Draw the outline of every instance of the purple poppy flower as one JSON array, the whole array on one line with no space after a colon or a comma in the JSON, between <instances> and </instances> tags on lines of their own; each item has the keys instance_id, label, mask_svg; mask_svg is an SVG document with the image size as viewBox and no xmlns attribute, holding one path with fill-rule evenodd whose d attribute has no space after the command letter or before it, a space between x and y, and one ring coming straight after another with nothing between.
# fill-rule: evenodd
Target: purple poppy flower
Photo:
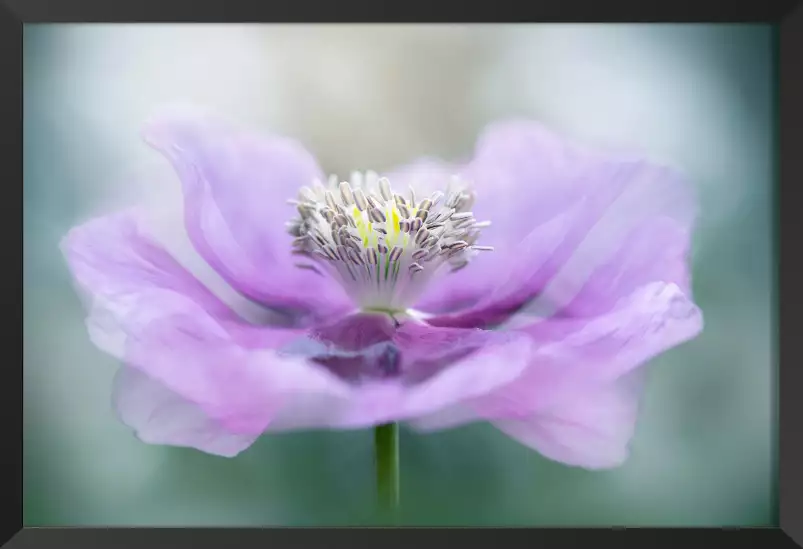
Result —
<instances>
[{"instance_id":1,"label":"purple poppy flower","mask_svg":"<svg viewBox=\"0 0 803 549\"><path fill-rule=\"evenodd\" d=\"M182 181L185 229L196 251L232 288L247 298L283 315L285 322L262 326L247 321L190 274L153 236L141 211L135 209L95 219L70 231L61 244L72 273L91 303L88 325L93 342L125 363L115 380L114 399L119 416L144 442L192 447L217 455L235 456L265 432L311 428L351 429L402 421L420 430L441 429L483 419L551 459L586 468L613 467L623 462L636 420L643 365L658 354L697 335L702 328L702 314L693 301L687 257L695 211L695 196L674 171L639 158L599 153L568 143L534 122L516 121L494 124L482 134L472 160L457 166L426 159L388 174L354 173L347 182L324 175L312 155L291 139L256 135L202 113L174 112L158 116L146 126L145 140L168 159Z\"/></svg>"}]
</instances>

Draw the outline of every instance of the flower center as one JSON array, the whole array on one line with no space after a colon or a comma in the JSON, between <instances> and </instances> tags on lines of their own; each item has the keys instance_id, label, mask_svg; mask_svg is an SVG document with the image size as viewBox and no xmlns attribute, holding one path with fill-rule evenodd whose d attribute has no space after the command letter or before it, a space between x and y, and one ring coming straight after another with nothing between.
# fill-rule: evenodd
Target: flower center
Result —
<instances>
[{"instance_id":1,"label":"flower center","mask_svg":"<svg viewBox=\"0 0 803 549\"><path fill-rule=\"evenodd\" d=\"M337 176L330 176L327 186L316 180L312 188L302 186L297 199L289 201L296 206L299 215L287 224L289 233L294 236L294 254L305 259L298 267L335 277L355 302L364 310L387 311L403 311L415 302L435 274L445 265L453 272L465 267L478 252L493 250L488 246L475 245L483 228L491 222L477 222L471 210L476 195L457 176L448 181L444 192L438 191L419 200L412 186L405 195L395 193L389 180L372 172L354 172L349 182L338 182Z\"/></svg>"}]
</instances>

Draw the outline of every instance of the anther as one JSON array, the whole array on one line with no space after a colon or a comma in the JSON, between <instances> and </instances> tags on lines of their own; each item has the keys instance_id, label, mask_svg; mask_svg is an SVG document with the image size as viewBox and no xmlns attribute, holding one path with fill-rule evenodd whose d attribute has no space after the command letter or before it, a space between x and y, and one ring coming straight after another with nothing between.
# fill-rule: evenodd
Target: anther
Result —
<instances>
[{"instance_id":1,"label":"anther","mask_svg":"<svg viewBox=\"0 0 803 549\"><path fill-rule=\"evenodd\" d=\"M401 257L403 250L402 248L398 246L394 246L390 253L388 257L391 262L395 262L396 261Z\"/></svg>"},{"instance_id":2,"label":"anther","mask_svg":"<svg viewBox=\"0 0 803 549\"><path fill-rule=\"evenodd\" d=\"M393 197L392 191L389 180L383 177L379 179L378 183L381 196L386 201L390 201Z\"/></svg>"},{"instance_id":3,"label":"anther","mask_svg":"<svg viewBox=\"0 0 803 549\"><path fill-rule=\"evenodd\" d=\"M299 189L299 197L302 201L307 202L311 202L313 203L317 201L317 199L313 191L308 187L304 186Z\"/></svg>"},{"instance_id":4,"label":"anther","mask_svg":"<svg viewBox=\"0 0 803 549\"><path fill-rule=\"evenodd\" d=\"M313 265L305 264L295 264L295 266L301 269L308 270L314 272L319 275L323 275L323 274L318 268Z\"/></svg>"},{"instance_id":5,"label":"anther","mask_svg":"<svg viewBox=\"0 0 803 549\"><path fill-rule=\"evenodd\" d=\"M469 262L464 260L457 263L451 267L451 272L456 272L466 267L467 266Z\"/></svg>"},{"instance_id":6,"label":"anther","mask_svg":"<svg viewBox=\"0 0 803 549\"><path fill-rule=\"evenodd\" d=\"M355 203L359 211L364 211L367 209L368 205L365 195L362 190L358 188L358 189L354 190L353 195Z\"/></svg>"},{"instance_id":7,"label":"anther","mask_svg":"<svg viewBox=\"0 0 803 549\"><path fill-rule=\"evenodd\" d=\"M344 181L340 183L340 192L342 200L346 205L352 205L354 202L354 195L350 186L349 183Z\"/></svg>"},{"instance_id":8,"label":"anther","mask_svg":"<svg viewBox=\"0 0 803 549\"><path fill-rule=\"evenodd\" d=\"M426 241L429 236L429 232L425 227L421 227L415 235L414 239L416 243L420 246Z\"/></svg>"},{"instance_id":9,"label":"anther","mask_svg":"<svg viewBox=\"0 0 803 549\"><path fill-rule=\"evenodd\" d=\"M369 216L371 220L378 223L382 223L386 221L386 216L379 208L375 207L369 211Z\"/></svg>"},{"instance_id":10,"label":"anther","mask_svg":"<svg viewBox=\"0 0 803 549\"><path fill-rule=\"evenodd\" d=\"M328 206L333 210L337 210L337 203L335 199L334 194L330 191L326 191L325 197L325 201Z\"/></svg>"},{"instance_id":11,"label":"anther","mask_svg":"<svg viewBox=\"0 0 803 549\"><path fill-rule=\"evenodd\" d=\"M414 251L411 256L414 261L422 260L423 259L429 254L429 250L425 249L419 249L415 251Z\"/></svg>"}]
</instances>

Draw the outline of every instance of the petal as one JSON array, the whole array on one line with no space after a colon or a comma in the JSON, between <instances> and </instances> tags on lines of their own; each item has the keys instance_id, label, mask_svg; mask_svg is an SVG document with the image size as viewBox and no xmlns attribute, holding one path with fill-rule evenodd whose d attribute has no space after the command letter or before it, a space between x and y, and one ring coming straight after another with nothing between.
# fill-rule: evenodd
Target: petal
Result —
<instances>
[{"instance_id":1,"label":"petal","mask_svg":"<svg viewBox=\"0 0 803 549\"><path fill-rule=\"evenodd\" d=\"M484 419L476 409L462 402L455 405L438 410L430 414L415 418L407 422L410 427L417 431L424 433L455 428L466 424L475 422Z\"/></svg>"},{"instance_id":2,"label":"petal","mask_svg":"<svg viewBox=\"0 0 803 549\"><path fill-rule=\"evenodd\" d=\"M274 417L267 430L272 431L311 428L356 429L369 427L389 422L404 421L426 416L466 401L474 400L510 382L520 375L527 363L530 347L526 338L514 337L506 342L475 353L440 371L430 378L413 385L409 385L395 381L374 381L352 386L346 398L320 392L316 394L309 393L294 395Z\"/></svg>"},{"instance_id":3,"label":"petal","mask_svg":"<svg viewBox=\"0 0 803 549\"><path fill-rule=\"evenodd\" d=\"M336 428L360 428L390 421L401 421L433 413L466 400L472 400L504 386L521 374L530 357L531 346L529 338L523 334L447 328L435 328L416 321L403 321L397 326L384 315L355 315L330 326L314 330L307 339L284 348L284 352L302 356L319 363L350 383L350 396L339 402L329 396L294 398L269 426L272 431L317 426Z\"/></svg>"},{"instance_id":4,"label":"petal","mask_svg":"<svg viewBox=\"0 0 803 549\"><path fill-rule=\"evenodd\" d=\"M252 434L246 435L232 433L208 417L199 407L184 399L136 369L124 366L120 368L114 379L113 399L114 405L120 419L123 423L134 430L138 438L145 443L197 448L207 453L228 457L233 457L251 445L259 435Z\"/></svg>"},{"instance_id":5,"label":"petal","mask_svg":"<svg viewBox=\"0 0 803 549\"><path fill-rule=\"evenodd\" d=\"M119 214L94 220L72 230L64 239L62 247L79 287L90 298L90 333L94 342L161 387L158 391L139 388L137 394L163 398L167 391L177 400L191 406L216 429L220 428L242 443L262 432L287 395L303 391L340 394L347 388L342 382L326 371L297 358L280 356L276 349L302 334L299 330L258 327L247 324L187 272L145 232L136 211ZM191 444L210 452L212 441L175 431L182 425L194 429L201 420L196 414L190 422L185 415L170 423L170 435L176 443ZM127 401L124 419L137 429L144 429L135 409L148 409L147 403ZM171 411L155 401L150 407L160 411L160 421L167 421L165 414ZM176 407L173 412L187 415L186 408ZM143 436L162 437L152 429Z\"/></svg>"},{"instance_id":6,"label":"petal","mask_svg":"<svg viewBox=\"0 0 803 549\"><path fill-rule=\"evenodd\" d=\"M563 305L553 301L571 299L566 294L582 285L600 264L616 253L626 256L633 253L625 245L632 241L632 235L644 231L654 233L664 246L648 251L654 258L664 252L677 256L677 250L685 252L696 210L694 194L678 175L666 168L642 159L604 154L585 150L560 139L535 123L514 122L491 126L479 143L476 156L465 172L478 186L478 197L473 211L478 219L490 219L493 225L482 232L481 243L494 246L494 252L483 254L455 276L446 277L442 283L469 288L475 302L468 310L429 319L432 324L460 326L491 326L503 321L536 298L552 307ZM631 284L613 298L618 298L636 288ZM466 295L467 304L473 299Z\"/></svg>"},{"instance_id":7,"label":"petal","mask_svg":"<svg viewBox=\"0 0 803 549\"><path fill-rule=\"evenodd\" d=\"M511 333L486 331L477 329L445 328L434 327L411 317L398 317L380 313L355 313L327 325L313 328L303 337L282 348L283 352L305 357L322 365L339 376L352 382L392 379L407 385L413 385L432 377L464 358L479 351L506 344L517 338L527 339Z\"/></svg>"},{"instance_id":8,"label":"petal","mask_svg":"<svg viewBox=\"0 0 803 549\"><path fill-rule=\"evenodd\" d=\"M702 329L703 321L701 311L675 284L653 283L640 289L618 303L610 313L596 317L543 320L513 330L530 336L537 347L537 352L525 372L512 383L477 404L486 418L527 418L546 409L554 403L586 389L610 383L634 371L659 354L696 336Z\"/></svg>"},{"instance_id":9,"label":"petal","mask_svg":"<svg viewBox=\"0 0 803 549\"><path fill-rule=\"evenodd\" d=\"M569 465L593 469L611 468L621 465L628 457L630 441L634 433L639 410L639 401L643 377L640 371L612 383L578 392L571 397L533 416L522 419L507 419L494 421L495 426L518 441L538 451L547 458Z\"/></svg>"},{"instance_id":10,"label":"petal","mask_svg":"<svg viewBox=\"0 0 803 549\"><path fill-rule=\"evenodd\" d=\"M473 400L466 400L451 408L445 408L430 416L417 419L412 426L425 431L452 427L478 419L526 422L561 403L579 399L589 391L596 391L599 387L608 386L628 375L638 375L640 367L659 354L696 336L703 328L702 312L675 283L653 283L642 287L617 303L608 313L594 317L541 319L510 328L514 333L525 334L531 338L534 349L527 365L521 374L503 387Z\"/></svg>"},{"instance_id":11,"label":"petal","mask_svg":"<svg viewBox=\"0 0 803 549\"><path fill-rule=\"evenodd\" d=\"M676 285L681 292L690 298L692 294L689 261L690 231L668 216L647 219L634 228L621 240L618 250L609 245L609 257L597 261L595 267L567 268L560 279L554 278L539 298L550 301L554 316L573 317L589 317L606 313L614 307L618 301L636 289L657 282Z\"/></svg>"},{"instance_id":12,"label":"petal","mask_svg":"<svg viewBox=\"0 0 803 549\"><path fill-rule=\"evenodd\" d=\"M192 243L205 260L233 287L245 295L267 306L283 310L292 310L315 317L327 317L350 307L347 296L339 285L331 279L296 267L291 245L292 239L284 225L295 213L286 201L297 196L299 188L323 177L315 159L299 144L287 138L258 136L202 113L185 110L169 111L154 117L145 128L145 140L169 159L181 179L185 202L185 224Z\"/></svg>"},{"instance_id":13,"label":"petal","mask_svg":"<svg viewBox=\"0 0 803 549\"><path fill-rule=\"evenodd\" d=\"M125 357L126 364L137 369L199 407L210 418L232 433L244 435L257 435L266 429L282 406L297 395L316 394L346 398L349 386L326 370L297 357L289 357L272 348L247 348L241 345L217 324L199 310L150 322L135 338L130 338Z\"/></svg>"},{"instance_id":14,"label":"petal","mask_svg":"<svg viewBox=\"0 0 803 549\"><path fill-rule=\"evenodd\" d=\"M125 340L130 332L135 332L137 326L145 326L150 320L184 310L189 306L202 309L206 315L221 320L230 320L234 318L230 309L178 264L170 254L143 230L144 214L134 210L124 212L92 220L71 230L61 242L61 247L81 295L87 297L91 313L87 322L94 343L107 352L119 358L123 356Z\"/></svg>"}]
</instances>

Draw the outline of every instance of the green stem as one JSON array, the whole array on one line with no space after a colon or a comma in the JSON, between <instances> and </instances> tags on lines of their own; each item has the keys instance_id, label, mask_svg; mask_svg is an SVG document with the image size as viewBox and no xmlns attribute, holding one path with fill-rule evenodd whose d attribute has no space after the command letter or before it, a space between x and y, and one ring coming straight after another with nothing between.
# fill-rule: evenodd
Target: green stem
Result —
<instances>
[{"instance_id":1,"label":"green stem","mask_svg":"<svg viewBox=\"0 0 803 549\"><path fill-rule=\"evenodd\" d=\"M382 510L386 512L395 520L399 504L399 447L398 424L393 423L376 426L374 433L377 485L377 492Z\"/></svg>"}]
</instances>

